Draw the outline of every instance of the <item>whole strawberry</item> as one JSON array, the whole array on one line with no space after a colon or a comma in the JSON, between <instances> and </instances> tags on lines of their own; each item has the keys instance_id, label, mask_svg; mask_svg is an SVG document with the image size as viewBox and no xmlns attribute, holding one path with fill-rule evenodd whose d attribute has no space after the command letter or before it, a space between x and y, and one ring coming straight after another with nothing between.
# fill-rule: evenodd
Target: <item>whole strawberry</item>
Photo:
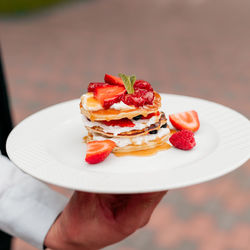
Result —
<instances>
[{"instance_id":1,"label":"whole strawberry","mask_svg":"<svg viewBox=\"0 0 250 250\"><path fill-rule=\"evenodd\" d=\"M184 129L185 130L182 130L173 134L169 139L169 140L173 146L179 149L185 150L189 150L193 148L196 144L194 136L194 134L192 131Z\"/></svg>"}]
</instances>

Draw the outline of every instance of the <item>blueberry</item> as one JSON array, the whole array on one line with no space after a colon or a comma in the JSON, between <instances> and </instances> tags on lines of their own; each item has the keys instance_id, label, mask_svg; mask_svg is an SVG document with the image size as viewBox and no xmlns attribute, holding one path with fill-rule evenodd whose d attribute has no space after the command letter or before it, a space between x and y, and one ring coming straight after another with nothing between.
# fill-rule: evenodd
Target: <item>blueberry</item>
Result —
<instances>
[{"instance_id":1,"label":"blueberry","mask_svg":"<svg viewBox=\"0 0 250 250\"><path fill-rule=\"evenodd\" d=\"M166 124L164 124L160 127L163 128L167 128L167 122Z\"/></svg>"},{"instance_id":2,"label":"blueberry","mask_svg":"<svg viewBox=\"0 0 250 250\"><path fill-rule=\"evenodd\" d=\"M158 130L153 130L148 133L150 134L157 134L158 132Z\"/></svg>"},{"instance_id":3,"label":"blueberry","mask_svg":"<svg viewBox=\"0 0 250 250\"><path fill-rule=\"evenodd\" d=\"M138 120L142 118L144 116L141 115L139 115L133 118L134 120Z\"/></svg>"}]
</instances>

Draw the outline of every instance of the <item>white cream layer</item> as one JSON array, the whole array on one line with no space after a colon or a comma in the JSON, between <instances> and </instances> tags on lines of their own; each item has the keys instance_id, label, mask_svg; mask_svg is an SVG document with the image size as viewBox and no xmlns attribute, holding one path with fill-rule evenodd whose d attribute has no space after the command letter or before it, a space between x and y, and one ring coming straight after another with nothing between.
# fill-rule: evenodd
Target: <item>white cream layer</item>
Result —
<instances>
[{"instance_id":1,"label":"white cream layer","mask_svg":"<svg viewBox=\"0 0 250 250\"><path fill-rule=\"evenodd\" d=\"M124 110L135 109L135 106L133 105L128 105L121 101L117 103L115 103L109 108L119 110Z\"/></svg>"},{"instance_id":2,"label":"white cream layer","mask_svg":"<svg viewBox=\"0 0 250 250\"><path fill-rule=\"evenodd\" d=\"M160 138L170 133L170 130L167 128L161 128L158 132L157 134L149 134L132 138L108 138L110 140L114 141L118 147L124 147L131 144L140 145L148 142L156 140L154 139ZM99 135L94 134L93 136L93 140L99 141L102 140L107 140L107 138Z\"/></svg>"},{"instance_id":3,"label":"white cream layer","mask_svg":"<svg viewBox=\"0 0 250 250\"><path fill-rule=\"evenodd\" d=\"M150 126L150 125L154 124L159 120L159 116L154 116L149 119L142 119L135 121L137 120L132 120L132 122L136 125L133 127L129 127L111 126L106 126L105 124L96 121L94 122L89 121L83 114L83 121L85 126L91 127L98 126L102 128L104 132L109 133L113 133L114 136L116 136L121 133L130 131L135 130L141 130L145 128Z\"/></svg>"}]
</instances>

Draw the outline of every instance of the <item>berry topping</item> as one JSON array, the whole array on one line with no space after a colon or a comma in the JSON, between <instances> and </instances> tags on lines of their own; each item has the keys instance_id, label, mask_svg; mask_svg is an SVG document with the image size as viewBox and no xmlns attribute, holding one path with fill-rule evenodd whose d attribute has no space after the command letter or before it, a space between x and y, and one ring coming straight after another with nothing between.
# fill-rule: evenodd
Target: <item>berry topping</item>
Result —
<instances>
[{"instance_id":1,"label":"berry topping","mask_svg":"<svg viewBox=\"0 0 250 250\"><path fill-rule=\"evenodd\" d=\"M141 115L139 115L135 117L134 116L133 120L137 120L135 121L142 119L144 117Z\"/></svg>"},{"instance_id":2,"label":"berry topping","mask_svg":"<svg viewBox=\"0 0 250 250\"><path fill-rule=\"evenodd\" d=\"M145 104L145 100L142 96L137 93L133 94L127 94L122 97L122 101L126 104L129 105L133 105L137 107L143 106Z\"/></svg>"},{"instance_id":3,"label":"berry topping","mask_svg":"<svg viewBox=\"0 0 250 250\"><path fill-rule=\"evenodd\" d=\"M135 120L145 119L149 119L153 117L154 116L159 116L160 114L160 113L158 110L157 112L148 114L145 118L143 115L139 115L133 118Z\"/></svg>"},{"instance_id":4,"label":"berry topping","mask_svg":"<svg viewBox=\"0 0 250 250\"><path fill-rule=\"evenodd\" d=\"M85 161L89 163L90 164L94 164L99 163L105 160L111 152L116 145L112 140L105 140L103 141L92 141L87 144L87 151Z\"/></svg>"},{"instance_id":5,"label":"berry topping","mask_svg":"<svg viewBox=\"0 0 250 250\"><path fill-rule=\"evenodd\" d=\"M185 150L189 150L193 148L196 144L194 136L194 134L192 131L184 129L185 130L182 130L173 134L169 139L169 140L173 146L179 149Z\"/></svg>"},{"instance_id":6,"label":"berry topping","mask_svg":"<svg viewBox=\"0 0 250 250\"><path fill-rule=\"evenodd\" d=\"M153 89L150 83L146 81L142 80L136 80L134 84L134 88L135 90L138 89L145 89L149 91L153 91Z\"/></svg>"},{"instance_id":7,"label":"berry topping","mask_svg":"<svg viewBox=\"0 0 250 250\"><path fill-rule=\"evenodd\" d=\"M190 130L194 132L198 130L200 126L200 124L197 112L193 110L192 111L188 111L180 113L174 114L169 115L170 120L172 124L175 128L179 130L186 129Z\"/></svg>"},{"instance_id":8,"label":"berry topping","mask_svg":"<svg viewBox=\"0 0 250 250\"><path fill-rule=\"evenodd\" d=\"M149 119L153 117L154 116L159 116L160 114L160 113L158 110L157 112L148 114L146 117L142 117L142 119Z\"/></svg>"},{"instance_id":9,"label":"berry topping","mask_svg":"<svg viewBox=\"0 0 250 250\"><path fill-rule=\"evenodd\" d=\"M140 107L144 105L152 105L154 100L154 92L152 86L147 82L143 80L136 80L136 77L134 75L130 76L123 74L119 74L120 77L113 76L111 75L105 74L104 81L105 79L105 83L97 82L90 83L88 87L88 92L94 92L95 97L99 100L104 108L107 109L115 103L120 101L122 99L123 102L128 105L133 105L137 107ZM111 93L111 97L109 94L111 92L118 93L116 94ZM112 85L114 89L111 90Z\"/></svg>"},{"instance_id":10,"label":"berry topping","mask_svg":"<svg viewBox=\"0 0 250 250\"><path fill-rule=\"evenodd\" d=\"M161 128L167 128L167 123L166 123L162 125Z\"/></svg>"},{"instance_id":11,"label":"berry topping","mask_svg":"<svg viewBox=\"0 0 250 250\"><path fill-rule=\"evenodd\" d=\"M154 94L152 91L148 91L144 89L139 89L135 90L134 94L128 94L124 95L123 99L122 99L125 104L129 105L133 105L137 107L139 107L145 105L152 105L153 103L154 98Z\"/></svg>"},{"instance_id":12,"label":"berry topping","mask_svg":"<svg viewBox=\"0 0 250 250\"><path fill-rule=\"evenodd\" d=\"M149 92L145 93L144 97L146 101L145 104L152 105L153 104L154 96L154 92L152 91L147 91Z\"/></svg>"},{"instance_id":13,"label":"berry topping","mask_svg":"<svg viewBox=\"0 0 250 250\"><path fill-rule=\"evenodd\" d=\"M113 126L128 127L134 127L135 125L132 121L127 118L122 118L124 119L116 120L106 121L102 121L102 123L108 126Z\"/></svg>"},{"instance_id":14,"label":"berry topping","mask_svg":"<svg viewBox=\"0 0 250 250\"><path fill-rule=\"evenodd\" d=\"M97 87L103 87L108 85L110 84L99 82L91 82L90 84L89 82L88 88L88 92L94 92Z\"/></svg>"},{"instance_id":15,"label":"berry topping","mask_svg":"<svg viewBox=\"0 0 250 250\"><path fill-rule=\"evenodd\" d=\"M115 103L119 102L123 96L126 92L126 89L122 86L114 85L104 85L106 86L98 87L95 89L94 94L95 98L101 103L105 110L106 109L107 109Z\"/></svg>"},{"instance_id":16,"label":"berry topping","mask_svg":"<svg viewBox=\"0 0 250 250\"><path fill-rule=\"evenodd\" d=\"M158 132L158 130L153 130L148 132L150 133L148 134L157 134Z\"/></svg>"},{"instance_id":17,"label":"berry topping","mask_svg":"<svg viewBox=\"0 0 250 250\"><path fill-rule=\"evenodd\" d=\"M104 79L105 83L109 83L110 84L124 86L123 82L121 78L106 74L105 75Z\"/></svg>"},{"instance_id":18,"label":"berry topping","mask_svg":"<svg viewBox=\"0 0 250 250\"><path fill-rule=\"evenodd\" d=\"M152 105L153 103L154 97L154 93L153 91L149 91L145 89L139 89L135 90L135 95L140 96L138 97L143 97L144 101L145 101L144 104Z\"/></svg>"}]
</instances>

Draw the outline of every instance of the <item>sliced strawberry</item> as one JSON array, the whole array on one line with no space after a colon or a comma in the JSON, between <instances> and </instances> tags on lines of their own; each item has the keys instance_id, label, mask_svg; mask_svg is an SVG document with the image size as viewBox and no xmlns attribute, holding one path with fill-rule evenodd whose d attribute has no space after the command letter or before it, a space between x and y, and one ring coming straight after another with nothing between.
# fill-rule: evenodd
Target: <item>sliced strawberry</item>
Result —
<instances>
[{"instance_id":1,"label":"sliced strawberry","mask_svg":"<svg viewBox=\"0 0 250 250\"><path fill-rule=\"evenodd\" d=\"M150 83L146 81L142 80L136 80L134 86L135 91L137 89L144 89L149 91L153 91L153 89Z\"/></svg>"},{"instance_id":2,"label":"sliced strawberry","mask_svg":"<svg viewBox=\"0 0 250 250\"><path fill-rule=\"evenodd\" d=\"M105 160L112 151L113 149L116 145L116 143L111 140L105 140L101 141L92 141L87 144L87 151L85 159L85 161L89 163L90 164L94 164L99 163Z\"/></svg>"},{"instance_id":3,"label":"sliced strawberry","mask_svg":"<svg viewBox=\"0 0 250 250\"><path fill-rule=\"evenodd\" d=\"M157 112L148 114L145 118L144 116L140 119L149 119L153 117L154 116L159 116L160 114L160 113L158 110Z\"/></svg>"},{"instance_id":4,"label":"sliced strawberry","mask_svg":"<svg viewBox=\"0 0 250 250\"><path fill-rule=\"evenodd\" d=\"M124 86L124 84L121 78L114 76L106 74L105 75L104 80L105 82L110 84Z\"/></svg>"},{"instance_id":5,"label":"sliced strawberry","mask_svg":"<svg viewBox=\"0 0 250 250\"><path fill-rule=\"evenodd\" d=\"M106 109L107 109L115 103L120 101L122 97L126 92L126 91L125 87L116 85L106 85L102 87L97 87L94 92L94 95L97 100L101 103L105 110Z\"/></svg>"},{"instance_id":6,"label":"sliced strawberry","mask_svg":"<svg viewBox=\"0 0 250 250\"><path fill-rule=\"evenodd\" d=\"M186 129L190 130L194 132L198 130L200 126L199 117L198 119L198 114L196 111L192 110L193 111L188 111L180 113L174 114L169 115L170 120L172 124L176 129L181 130Z\"/></svg>"},{"instance_id":7,"label":"sliced strawberry","mask_svg":"<svg viewBox=\"0 0 250 250\"><path fill-rule=\"evenodd\" d=\"M106 121L102 121L102 123L108 126L113 126L128 127L134 127L135 125L131 120L127 118L123 118L123 119L116 120Z\"/></svg>"},{"instance_id":8,"label":"sliced strawberry","mask_svg":"<svg viewBox=\"0 0 250 250\"><path fill-rule=\"evenodd\" d=\"M90 84L89 82L88 88L88 92L94 92L97 87L103 87L109 85L107 83L99 82L91 82Z\"/></svg>"}]
</instances>

